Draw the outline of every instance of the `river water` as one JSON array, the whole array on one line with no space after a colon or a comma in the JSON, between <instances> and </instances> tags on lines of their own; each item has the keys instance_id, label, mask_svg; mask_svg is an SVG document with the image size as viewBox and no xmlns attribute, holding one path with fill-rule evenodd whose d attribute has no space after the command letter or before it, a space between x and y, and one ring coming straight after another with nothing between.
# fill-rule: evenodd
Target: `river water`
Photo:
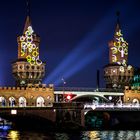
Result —
<instances>
[{"instance_id":1,"label":"river water","mask_svg":"<svg viewBox=\"0 0 140 140\"><path fill-rule=\"evenodd\" d=\"M11 130L9 131L1 131L0 134L0 140L8 140L6 139L13 140L140 140L140 131L134 130L136 131L89 131L73 132L69 132L65 133L61 132L50 132L46 131L41 132L31 131L23 131Z\"/></svg>"}]
</instances>

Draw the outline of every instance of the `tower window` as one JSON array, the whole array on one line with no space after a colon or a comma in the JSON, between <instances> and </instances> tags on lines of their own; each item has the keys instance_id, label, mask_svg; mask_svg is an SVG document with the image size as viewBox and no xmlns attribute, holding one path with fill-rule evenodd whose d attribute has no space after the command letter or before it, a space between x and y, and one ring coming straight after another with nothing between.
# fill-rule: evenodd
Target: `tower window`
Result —
<instances>
[{"instance_id":1,"label":"tower window","mask_svg":"<svg viewBox=\"0 0 140 140\"><path fill-rule=\"evenodd\" d=\"M24 84L25 84L25 81L23 80L19 83Z\"/></svg>"},{"instance_id":2,"label":"tower window","mask_svg":"<svg viewBox=\"0 0 140 140\"><path fill-rule=\"evenodd\" d=\"M24 67L20 66L20 70L21 69Z\"/></svg>"},{"instance_id":3,"label":"tower window","mask_svg":"<svg viewBox=\"0 0 140 140\"><path fill-rule=\"evenodd\" d=\"M29 69L30 68L27 64L26 68Z\"/></svg>"}]
</instances>

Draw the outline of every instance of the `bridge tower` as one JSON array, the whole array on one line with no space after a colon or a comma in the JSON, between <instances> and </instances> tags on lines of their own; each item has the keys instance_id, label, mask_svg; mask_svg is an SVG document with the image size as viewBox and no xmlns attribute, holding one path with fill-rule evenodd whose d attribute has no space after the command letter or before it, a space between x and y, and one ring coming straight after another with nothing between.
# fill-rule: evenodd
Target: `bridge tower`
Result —
<instances>
[{"instance_id":1,"label":"bridge tower","mask_svg":"<svg viewBox=\"0 0 140 140\"><path fill-rule=\"evenodd\" d=\"M124 89L124 86L129 85L133 77L134 69L131 65L128 65L128 44L123 37L123 34L121 30L119 18L119 13L117 13L117 22L115 31L114 36L114 38L108 43L109 49L109 64L104 67L104 78L106 83L106 87L109 88L117 88Z\"/></svg>"},{"instance_id":2,"label":"bridge tower","mask_svg":"<svg viewBox=\"0 0 140 140\"><path fill-rule=\"evenodd\" d=\"M17 37L18 49L18 59L14 62L12 64L12 73L16 81L16 86L21 86L25 87L29 84L41 84L42 80L42 79L45 75L45 63L42 62L39 57L39 50L40 38L34 31L32 27L31 20L29 14L29 8L27 8L28 12L26 19L25 25L24 28L23 33L22 35Z\"/></svg>"}]
</instances>

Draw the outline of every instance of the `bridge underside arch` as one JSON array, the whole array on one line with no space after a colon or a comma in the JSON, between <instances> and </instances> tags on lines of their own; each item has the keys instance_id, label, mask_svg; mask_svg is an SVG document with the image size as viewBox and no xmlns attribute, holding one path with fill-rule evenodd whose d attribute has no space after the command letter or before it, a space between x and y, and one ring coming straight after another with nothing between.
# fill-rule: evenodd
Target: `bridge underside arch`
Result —
<instances>
[{"instance_id":1,"label":"bridge underside arch","mask_svg":"<svg viewBox=\"0 0 140 140\"><path fill-rule=\"evenodd\" d=\"M96 112L91 110L89 111L85 114L85 125L87 128L91 128L94 129L92 128L96 129L101 128L99 129L104 129L109 127L110 119L110 114L108 112L96 111Z\"/></svg>"}]
</instances>

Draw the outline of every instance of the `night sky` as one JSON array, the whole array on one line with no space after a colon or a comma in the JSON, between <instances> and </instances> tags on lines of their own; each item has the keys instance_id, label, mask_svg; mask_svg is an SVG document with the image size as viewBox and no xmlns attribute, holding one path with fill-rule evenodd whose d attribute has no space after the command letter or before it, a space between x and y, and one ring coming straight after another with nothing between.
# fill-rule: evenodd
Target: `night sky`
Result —
<instances>
[{"instance_id":1,"label":"night sky","mask_svg":"<svg viewBox=\"0 0 140 140\"><path fill-rule=\"evenodd\" d=\"M120 11L120 22L122 31L124 38L129 44L129 55L128 60L129 64L135 66L140 67L140 0L31 0L31 14L32 26L35 32L41 37L40 52L40 59L46 63L46 76L43 81L45 84L52 83L58 86L62 86L62 78L64 78L66 82L66 86L75 87L96 87L96 72L98 68L100 71L100 86L104 88L103 77L103 71L102 69L104 65L108 64L109 59L108 52L108 41L112 39L113 37L117 19L116 15L116 11ZM14 79L12 76L12 72L11 63L17 59L17 36L22 34L27 13L26 0L3 0L0 4L0 86L12 86L15 84Z\"/></svg>"}]
</instances>

